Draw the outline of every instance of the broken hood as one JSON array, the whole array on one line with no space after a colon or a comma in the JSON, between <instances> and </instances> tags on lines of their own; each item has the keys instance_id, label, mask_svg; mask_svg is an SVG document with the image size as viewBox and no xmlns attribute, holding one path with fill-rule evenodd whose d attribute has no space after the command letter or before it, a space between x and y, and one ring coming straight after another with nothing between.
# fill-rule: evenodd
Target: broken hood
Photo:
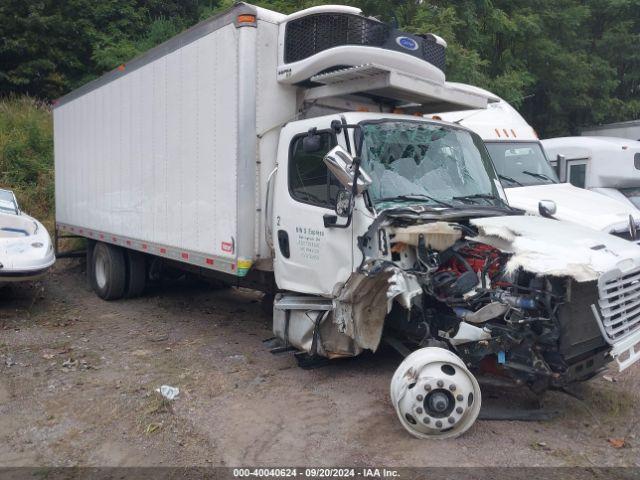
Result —
<instances>
[{"instance_id":1,"label":"broken hood","mask_svg":"<svg viewBox=\"0 0 640 480\"><path fill-rule=\"evenodd\" d=\"M507 265L507 270L512 271L521 268L534 274L571 277L580 282L597 280L602 273L617 269L623 273L640 267L640 246L609 234L571 223L528 215L481 218L474 219L470 222L478 228L479 235L474 240L513 254Z\"/></svg>"},{"instance_id":2,"label":"broken hood","mask_svg":"<svg viewBox=\"0 0 640 480\"><path fill-rule=\"evenodd\" d=\"M640 210L609 197L565 183L566 184L551 184L509 188L504 188L509 204L514 207L530 212L538 212L538 204L540 200L551 200L555 202L557 207L557 212L554 216L560 220L576 223L590 228L607 232L617 232L629 230L629 215L633 216L636 224L640 224Z\"/></svg>"}]
</instances>

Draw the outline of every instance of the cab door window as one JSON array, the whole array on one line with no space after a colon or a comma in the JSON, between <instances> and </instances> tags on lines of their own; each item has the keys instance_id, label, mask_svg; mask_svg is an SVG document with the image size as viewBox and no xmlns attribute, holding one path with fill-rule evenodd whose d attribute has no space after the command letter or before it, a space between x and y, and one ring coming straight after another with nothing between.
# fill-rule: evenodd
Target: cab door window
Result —
<instances>
[{"instance_id":1,"label":"cab door window","mask_svg":"<svg viewBox=\"0 0 640 480\"><path fill-rule=\"evenodd\" d=\"M300 202L330 209L334 208L340 185L336 178L330 172L322 159L337 143L335 136L332 132L320 132L316 134L320 137L320 147L314 152L305 152L303 148L303 140L307 134L297 136L291 141L289 164L289 188L292 198Z\"/></svg>"}]
</instances>

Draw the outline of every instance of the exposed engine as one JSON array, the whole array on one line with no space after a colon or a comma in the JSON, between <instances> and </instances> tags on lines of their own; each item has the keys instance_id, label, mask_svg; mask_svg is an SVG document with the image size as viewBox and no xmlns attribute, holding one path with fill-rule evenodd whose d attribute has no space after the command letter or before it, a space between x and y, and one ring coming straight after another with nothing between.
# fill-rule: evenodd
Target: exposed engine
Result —
<instances>
[{"instance_id":1,"label":"exposed engine","mask_svg":"<svg viewBox=\"0 0 640 480\"><path fill-rule=\"evenodd\" d=\"M604 354L594 359L592 352L607 349L596 327L579 330L574 324L592 316L591 312L577 312L581 316L568 314L564 306L571 291L572 280L564 278L534 275L520 269L509 271L507 265L512 255L476 240L477 233L469 224L437 221L429 223L381 229L375 247L382 253L388 249L387 259L364 262L360 269L370 275L385 269L395 269L397 273L414 279L423 291L412 296L410 305L394 300L385 328L385 335L406 345L410 350L427 346L438 346L452 350L474 369L483 373L508 377L537 391L593 376L605 362ZM561 344L561 333L572 329L572 345L589 344L589 349L570 351ZM595 286L584 291L596 294Z\"/></svg>"},{"instance_id":2,"label":"exposed engine","mask_svg":"<svg viewBox=\"0 0 640 480\"><path fill-rule=\"evenodd\" d=\"M539 267L535 274L527 266L545 264L538 245L529 243L534 235L528 232L524 242L518 242L519 230L503 228L504 220L478 219L455 211L450 215L408 208L383 211L358 241L363 261L345 283L338 284L331 300L291 296L277 299L274 314L274 331L277 337L314 357L336 358L356 355L365 350L376 351L383 341L405 355L391 382L391 398L400 422L411 434L420 438L446 438L458 436L468 429L478 416L482 399L478 380L488 377L529 387L536 392L588 379L598 373L611 358L611 347L605 339L593 308L601 302L598 280L590 271L578 268L548 273ZM610 303L622 301L615 284L607 293ZM626 328L624 322L603 309L619 329ZM603 246L595 245L589 251L600 252ZM632 288L634 284L626 283L622 288ZM484 212L472 211L476 217Z\"/></svg>"}]
</instances>

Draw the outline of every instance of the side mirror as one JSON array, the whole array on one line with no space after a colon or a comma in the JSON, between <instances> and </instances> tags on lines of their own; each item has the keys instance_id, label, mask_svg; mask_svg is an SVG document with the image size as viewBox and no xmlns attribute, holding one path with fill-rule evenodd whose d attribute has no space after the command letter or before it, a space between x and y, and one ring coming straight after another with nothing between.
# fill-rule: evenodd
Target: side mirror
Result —
<instances>
[{"instance_id":1,"label":"side mirror","mask_svg":"<svg viewBox=\"0 0 640 480\"><path fill-rule=\"evenodd\" d=\"M347 151L340 146L336 146L324 156L324 161L328 168L338 180L342 186L350 190L352 187L355 171L354 159ZM357 194L360 194L368 188L372 181L367 173L360 169L357 181Z\"/></svg>"},{"instance_id":2,"label":"side mirror","mask_svg":"<svg viewBox=\"0 0 640 480\"><path fill-rule=\"evenodd\" d=\"M540 215L547 218L552 218L556 214L557 208L556 203L551 200L541 200L538 206L538 210Z\"/></svg>"}]
</instances>

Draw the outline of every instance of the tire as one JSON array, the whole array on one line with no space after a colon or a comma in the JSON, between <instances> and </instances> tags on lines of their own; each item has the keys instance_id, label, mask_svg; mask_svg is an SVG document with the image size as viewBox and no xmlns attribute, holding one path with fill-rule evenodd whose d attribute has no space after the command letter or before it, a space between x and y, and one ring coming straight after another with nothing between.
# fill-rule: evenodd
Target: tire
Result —
<instances>
[{"instance_id":1,"label":"tire","mask_svg":"<svg viewBox=\"0 0 640 480\"><path fill-rule=\"evenodd\" d=\"M139 252L132 250L126 250L127 278L125 292L125 298L135 298L141 296L145 289L147 276L146 263L146 256Z\"/></svg>"},{"instance_id":2,"label":"tire","mask_svg":"<svg viewBox=\"0 0 640 480\"><path fill-rule=\"evenodd\" d=\"M122 248L103 243L97 243L93 250L92 261L91 284L93 289L98 296L105 300L116 300L124 297L126 286L126 267L125 254Z\"/></svg>"}]
</instances>

